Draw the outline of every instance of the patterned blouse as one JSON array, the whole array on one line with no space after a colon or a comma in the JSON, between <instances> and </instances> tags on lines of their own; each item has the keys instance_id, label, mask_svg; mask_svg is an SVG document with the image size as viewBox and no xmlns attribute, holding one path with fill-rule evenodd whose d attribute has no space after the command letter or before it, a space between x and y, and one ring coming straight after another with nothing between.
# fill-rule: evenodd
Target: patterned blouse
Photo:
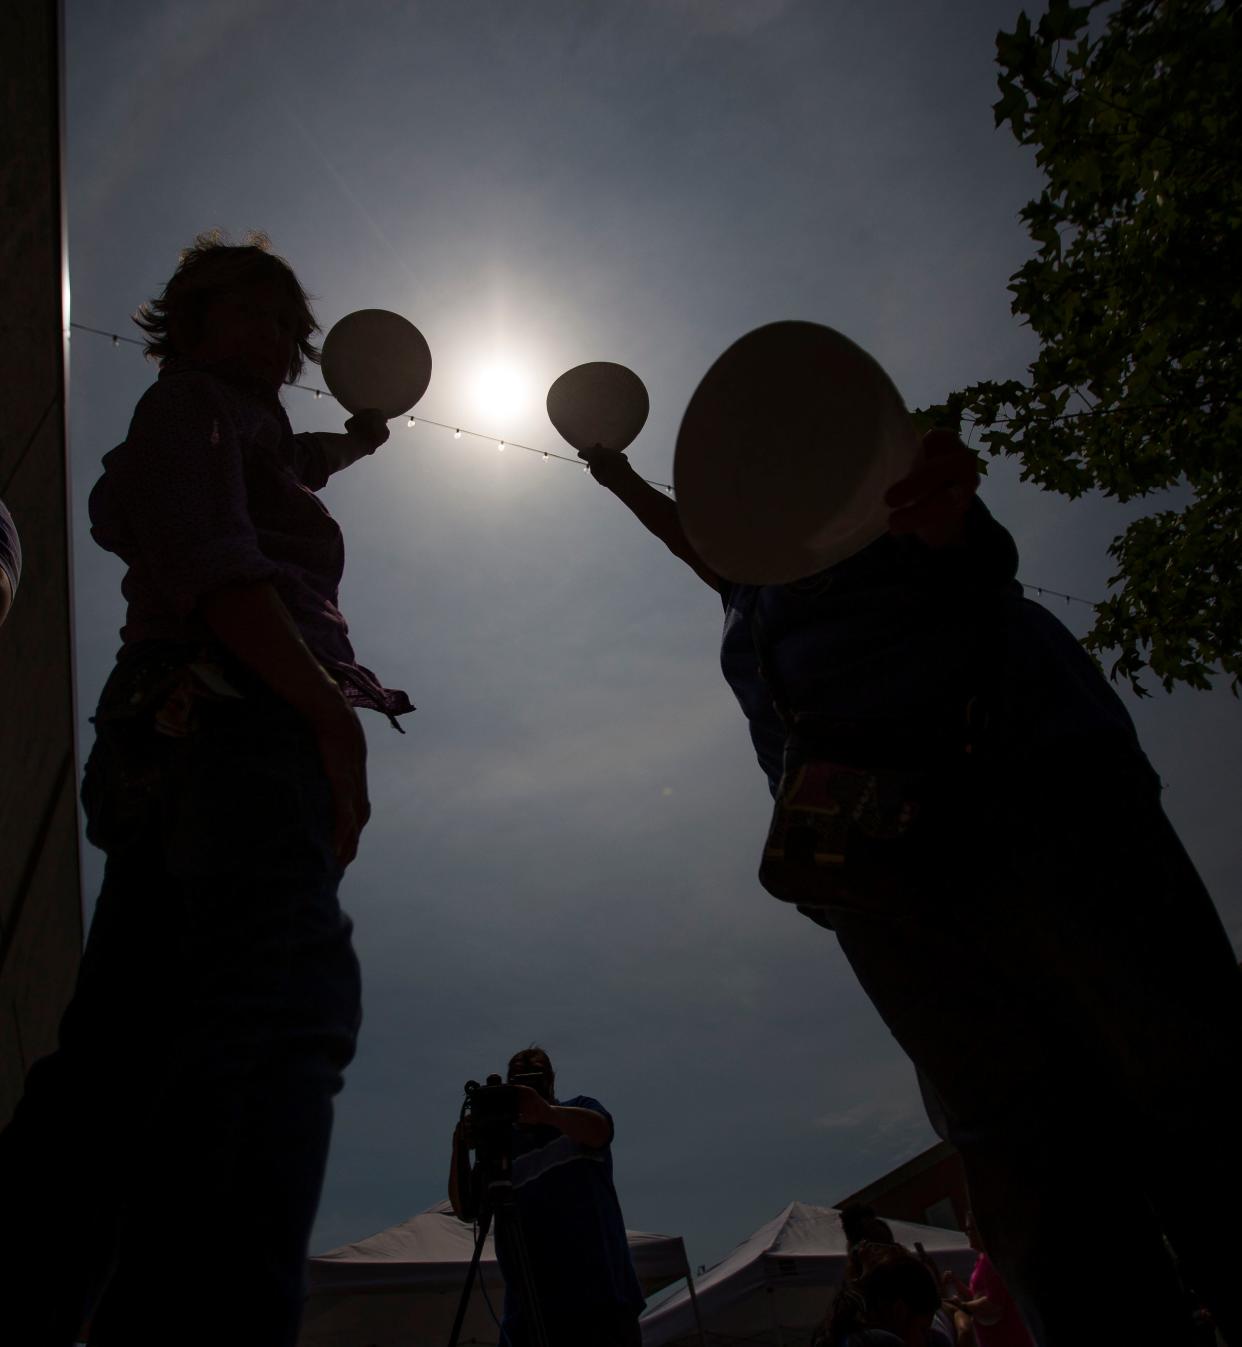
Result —
<instances>
[{"instance_id":1,"label":"patterned blouse","mask_svg":"<svg viewBox=\"0 0 1242 1347\"><path fill-rule=\"evenodd\" d=\"M104 473L92 490L89 505L93 539L128 565L122 588L128 615L120 634L123 644L152 641L193 642L211 638L196 609L202 597L224 586L269 581L284 602L309 649L337 681L350 703L395 717L414 710L405 692L385 688L371 671L357 662L337 600L344 564L343 534L317 495L335 466L318 434L294 434L277 396L234 371L170 360L138 404L125 441L103 458Z\"/></svg>"}]
</instances>

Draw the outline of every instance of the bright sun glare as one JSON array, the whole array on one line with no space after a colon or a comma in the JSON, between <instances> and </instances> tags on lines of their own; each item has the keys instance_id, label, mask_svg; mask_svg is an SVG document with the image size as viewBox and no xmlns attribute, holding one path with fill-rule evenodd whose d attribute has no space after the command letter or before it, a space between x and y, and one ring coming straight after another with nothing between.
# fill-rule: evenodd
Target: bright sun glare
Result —
<instances>
[{"instance_id":1,"label":"bright sun glare","mask_svg":"<svg viewBox=\"0 0 1242 1347\"><path fill-rule=\"evenodd\" d=\"M480 417L485 419L488 430L503 432L508 421L524 410L530 395L530 379L513 363L494 361L479 369L474 379L472 391L474 403Z\"/></svg>"}]
</instances>

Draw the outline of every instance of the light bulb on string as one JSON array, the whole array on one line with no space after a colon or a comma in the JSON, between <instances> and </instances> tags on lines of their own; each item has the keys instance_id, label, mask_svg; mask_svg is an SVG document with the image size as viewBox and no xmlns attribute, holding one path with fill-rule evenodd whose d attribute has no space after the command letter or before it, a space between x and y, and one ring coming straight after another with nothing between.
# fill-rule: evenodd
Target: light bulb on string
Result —
<instances>
[{"instance_id":1,"label":"light bulb on string","mask_svg":"<svg viewBox=\"0 0 1242 1347\"><path fill-rule=\"evenodd\" d=\"M505 449L506 445L504 440L500 440L498 443L498 451L502 453Z\"/></svg>"},{"instance_id":2,"label":"light bulb on string","mask_svg":"<svg viewBox=\"0 0 1242 1347\"><path fill-rule=\"evenodd\" d=\"M416 421L414 417L410 416L407 420L407 428L411 429L415 427Z\"/></svg>"},{"instance_id":3,"label":"light bulb on string","mask_svg":"<svg viewBox=\"0 0 1242 1347\"><path fill-rule=\"evenodd\" d=\"M62 330L65 341L72 340L76 331L83 331L110 340L115 349L123 342L138 347L144 346L142 341L75 322L71 322ZM1095 608L1099 606L1096 602L1061 591L1049 590L1040 585L1019 581L1025 590L1033 591L1040 597L1062 597L1067 605L1076 602ZM460 440L464 432L478 439L489 438L480 431L464 431L459 427L453 429L453 439ZM312 392L318 401L324 394L323 390L298 383L289 383L289 387ZM651 486L663 489L670 497L674 495L673 485L651 482ZM416 426L416 419L409 416L407 424L411 427ZM443 422L428 422L433 426L448 428ZM550 458L549 452L543 451L542 456L545 462ZM557 454L558 461L573 462ZM583 472L589 472L589 465L583 463ZM500 440L499 449L505 448L505 442ZM531 448L520 444L520 448Z\"/></svg>"}]
</instances>

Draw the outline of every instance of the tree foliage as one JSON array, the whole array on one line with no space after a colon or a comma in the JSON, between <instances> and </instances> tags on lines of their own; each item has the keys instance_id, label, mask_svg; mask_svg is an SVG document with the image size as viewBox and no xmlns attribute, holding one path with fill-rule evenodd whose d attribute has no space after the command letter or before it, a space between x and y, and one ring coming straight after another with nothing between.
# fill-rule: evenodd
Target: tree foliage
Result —
<instances>
[{"instance_id":1,"label":"tree foliage","mask_svg":"<svg viewBox=\"0 0 1242 1347\"><path fill-rule=\"evenodd\" d=\"M977 382L920 414L928 421L962 418L977 425L986 452L1020 458L1023 478L1073 498L1095 489L1122 502L1174 487L1187 488L1185 509L1160 509L1132 523L1108 548L1117 570L1085 643L1094 653L1113 652L1112 672L1143 692L1139 672L1148 667L1168 690L1180 681L1204 689L1215 670L1230 674L1235 695L1242 672L1242 481L1238 460L1242 423L1242 7L1234 0L1100 0L1081 5L1052 0L1036 25L1022 12L1013 31L997 34L1000 98L994 108L997 126L1008 124L1020 144L1033 146L1047 185L1020 213L1037 251L1011 279L1012 309L1036 332L1041 346L1025 380Z\"/></svg>"}]
</instances>

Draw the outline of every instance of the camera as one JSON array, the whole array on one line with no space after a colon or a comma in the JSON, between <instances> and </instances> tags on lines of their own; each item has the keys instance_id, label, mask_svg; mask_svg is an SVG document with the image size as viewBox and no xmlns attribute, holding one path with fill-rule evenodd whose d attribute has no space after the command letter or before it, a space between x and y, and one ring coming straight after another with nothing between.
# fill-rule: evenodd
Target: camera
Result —
<instances>
[{"instance_id":1,"label":"camera","mask_svg":"<svg viewBox=\"0 0 1242 1347\"><path fill-rule=\"evenodd\" d=\"M466 1082L463 1113L468 1115L466 1137L469 1147L479 1153L481 1158L507 1152L509 1148L509 1129L517 1122L520 1104L519 1085L537 1089L544 1083L542 1073L517 1073L505 1084L497 1073L489 1075L484 1085L472 1080Z\"/></svg>"}]
</instances>

